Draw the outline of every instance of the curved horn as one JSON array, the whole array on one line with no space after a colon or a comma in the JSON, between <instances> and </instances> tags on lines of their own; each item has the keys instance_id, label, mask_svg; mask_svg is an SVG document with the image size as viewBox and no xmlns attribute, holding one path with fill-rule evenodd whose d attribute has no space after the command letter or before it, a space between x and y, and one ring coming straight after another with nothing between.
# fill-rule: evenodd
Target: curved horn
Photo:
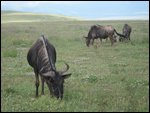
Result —
<instances>
[{"instance_id":1,"label":"curved horn","mask_svg":"<svg viewBox=\"0 0 150 113\"><path fill-rule=\"evenodd\" d=\"M61 74L62 74L68 71L69 67L70 66L66 63L65 62L66 68L59 72Z\"/></svg>"}]
</instances>

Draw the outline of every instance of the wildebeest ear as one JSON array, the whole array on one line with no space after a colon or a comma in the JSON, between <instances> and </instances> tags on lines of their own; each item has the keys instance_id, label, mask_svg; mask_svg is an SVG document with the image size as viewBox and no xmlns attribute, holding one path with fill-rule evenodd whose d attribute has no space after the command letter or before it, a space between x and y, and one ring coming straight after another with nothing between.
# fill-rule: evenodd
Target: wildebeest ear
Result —
<instances>
[{"instance_id":1,"label":"wildebeest ear","mask_svg":"<svg viewBox=\"0 0 150 113\"><path fill-rule=\"evenodd\" d=\"M48 77L54 78L55 74L55 72L53 71L48 71L50 72L42 73L43 76Z\"/></svg>"},{"instance_id":2,"label":"wildebeest ear","mask_svg":"<svg viewBox=\"0 0 150 113\"><path fill-rule=\"evenodd\" d=\"M71 73L67 74L60 75L65 79L68 78L71 76Z\"/></svg>"}]
</instances>

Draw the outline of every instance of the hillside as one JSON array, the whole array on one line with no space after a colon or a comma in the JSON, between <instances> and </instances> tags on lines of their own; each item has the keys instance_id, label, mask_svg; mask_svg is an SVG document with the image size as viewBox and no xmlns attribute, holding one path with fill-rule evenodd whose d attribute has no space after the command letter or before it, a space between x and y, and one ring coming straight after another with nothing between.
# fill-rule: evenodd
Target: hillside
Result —
<instances>
[{"instance_id":1,"label":"hillside","mask_svg":"<svg viewBox=\"0 0 150 113\"><path fill-rule=\"evenodd\" d=\"M61 15L50 14L46 14L34 13L25 12L9 11L1 11L1 23L5 23L16 22L37 22L46 21L44 22L53 21L70 21L79 20L78 18Z\"/></svg>"}]
</instances>

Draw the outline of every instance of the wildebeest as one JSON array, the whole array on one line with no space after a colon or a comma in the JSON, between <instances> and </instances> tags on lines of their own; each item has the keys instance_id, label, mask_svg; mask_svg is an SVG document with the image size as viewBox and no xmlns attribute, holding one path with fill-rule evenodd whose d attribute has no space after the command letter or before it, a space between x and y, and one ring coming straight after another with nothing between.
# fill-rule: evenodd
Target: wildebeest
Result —
<instances>
[{"instance_id":1,"label":"wildebeest","mask_svg":"<svg viewBox=\"0 0 150 113\"><path fill-rule=\"evenodd\" d=\"M63 97L63 87L64 79L69 77L71 74L72 73L66 74L64 73L69 69L69 65L67 64L66 63L66 68L62 71L57 71L55 66L56 60L56 51L53 45L42 35L40 39L37 40L29 50L27 56L27 58L29 65L33 67L36 79L35 86L36 84L36 96L38 96L39 78L39 74L41 78L42 88L42 96L44 93L44 83L45 81L49 89L51 94L56 97L62 99Z\"/></svg>"},{"instance_id":2,"label":"wildebeest","mask_svg":"<svg viewBox=\"0 0 150 113\"><path fill-rule=\"evenodd\" d=\"M127 25L129 24L124 24L124 26L122 30L122 32L125 37L121 37L120 35L119 41L123 41L125 39L130 40L130 35L132 30L131 26Z\"/></svg>"},{"instance_id":3,"label":"wildebeest","mask_svg":"<svg viewBox=\"0 0 150 113\"><path fill-rule=\"evenodd\" d=\"M105 26L97 25L92 25L90 29L87 37L83 37L86 38L86 45L89 46L91 39L92 41L92 46L94 41L94 40L98 38L100 38L100 40L105 39L107 39L109 36L111 43L112 46L113 44L116 40L116 38L115 33L120 36L124 37L124 35L117 33L117 31L110 25Z\"/></svg>"}]
</instances>

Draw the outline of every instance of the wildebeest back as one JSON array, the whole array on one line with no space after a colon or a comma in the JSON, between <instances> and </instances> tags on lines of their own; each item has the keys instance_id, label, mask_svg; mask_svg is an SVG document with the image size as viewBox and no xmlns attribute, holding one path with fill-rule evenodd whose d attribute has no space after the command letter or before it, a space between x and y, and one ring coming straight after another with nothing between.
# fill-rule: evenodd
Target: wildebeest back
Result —
<instances>
[{"instance_id":1,"label":"wildebeest back","mask_svg":"<svg viewBox=\"0 0 150 113\"><path fill-rule=\"evenodd\" d=\"M27 56L27 59L30 65L35 68L39 71L43 71L45 72L51 69L50 63L49 61L49 57L52 59L51 62L54 66L55 65L56 59L56 51L52 44L49 43L47 39L45 39L46 43L47 43L46 46L48 48L45 48L45 46L43 42L43 39L41 38L37 40L30 49ZM46 68L43 68L44 67ZM45 70L42 70L43 69Z\"/></svg>"}]
</instances>

